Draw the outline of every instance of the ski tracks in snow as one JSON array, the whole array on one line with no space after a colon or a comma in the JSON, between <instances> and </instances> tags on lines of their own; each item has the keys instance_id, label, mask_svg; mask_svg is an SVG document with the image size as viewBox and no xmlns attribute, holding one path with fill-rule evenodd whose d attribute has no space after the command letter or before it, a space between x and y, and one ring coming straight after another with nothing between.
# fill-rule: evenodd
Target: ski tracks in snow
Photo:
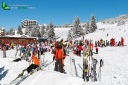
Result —
<instances>
[{"instance_id":1,"label":"ski tracks in snow","mask_svg":"<svg viewBox=\"0 0 128 85\"><path fill-rule=\"evenodd\" d=\"M30 85L37 85L35 84L37 80L40 80L38 79L42 76L42 72L41 71L35 79L34 79Z\"/></svg>"}]
</instances>

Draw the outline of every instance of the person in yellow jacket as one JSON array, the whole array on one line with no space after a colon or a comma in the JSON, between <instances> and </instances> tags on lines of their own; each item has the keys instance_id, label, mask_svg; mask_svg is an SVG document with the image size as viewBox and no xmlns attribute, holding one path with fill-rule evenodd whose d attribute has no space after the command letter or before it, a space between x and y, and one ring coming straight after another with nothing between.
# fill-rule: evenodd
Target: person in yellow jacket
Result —
<instances>
[{"instance_id":1,"label":"person in yellow jacket","mask_svg":"<svg viewBox=\"0 0 128 85\"><path fill-rule=\"evenodd\" d=\"M12 49L14 48L14 44L13 41L11 45Z\"/></svg>"}]
</instances>

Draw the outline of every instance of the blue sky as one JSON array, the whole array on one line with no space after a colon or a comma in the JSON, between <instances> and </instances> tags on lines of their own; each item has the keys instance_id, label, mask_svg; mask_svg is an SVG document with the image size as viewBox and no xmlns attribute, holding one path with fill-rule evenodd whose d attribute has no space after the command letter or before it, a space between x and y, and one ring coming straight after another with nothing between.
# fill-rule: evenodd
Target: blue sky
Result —
<instances>
[{"instance_id":1,"label":"blue sky","mask_svg":"<svg viewBox=\"0 0 128 85\"><path fill-rule=\"evenodd\" d=\"M36 8L34 9L20 9L2 10L4 9L0 8L0 26L2 26L8 30L12 27L15 29L17 29L18 25L21 25L22 20L27 19L33 19L37 20L39 24L45 24L43 23L49 24L51 20L51 22L55 25L58 25L69 24L73 23L74 17L77 16L78 16L81 22L85 22L90 20L90 18L91 14L95 15L96 21L97 21L108 18L115 17L116 17L122 14L128 14L128 0L2 0L8 5L18 5L16 4L24 5L28 5ZM2 1L1 2L2 4Z\"/></svg>"}]
</instances>

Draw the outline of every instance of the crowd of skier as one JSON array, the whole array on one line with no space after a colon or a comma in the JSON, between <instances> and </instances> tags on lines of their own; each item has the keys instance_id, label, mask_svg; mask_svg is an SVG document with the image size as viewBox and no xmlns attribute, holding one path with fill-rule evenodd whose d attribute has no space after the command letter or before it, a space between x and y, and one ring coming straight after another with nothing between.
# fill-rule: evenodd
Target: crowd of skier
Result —
<instances>
[{"instance_id":1,"label":"crowd of skier","mask_svg":"<svg viewBox=\"0 0 128 85\"><path fill-rule=\"evenodd\" d=\"M105 40L101 39L97 41L95 41L95 47L99 46L97 47L102 47L113 46L111 47L116 46L124 46L124 38L122 36L120 41L116 41L115 38L111 38L109 42L109 40Z\"/></svg>"},{"instance_id":2,"label":"crowd of skier","mask_svg":"<svg viewBox=\"0 0 128 85\"><path fill-rule=\"evenodd\" d=\"M99 47L103 47L112 46L110 47L117 46L124 46L124 39L122 36L121 39L117 44L117 40L116 42L115 38L110 39L110 41L101 39L102 40L95 41L95 45L91 39L79 40L75 40L73 41L71 40L67 42L62 39L59 41L51 40L48 42L49 41L35 43L20 45L15 45L14 47L13 43L11 46L6 45L6 44L2 46L3 56L4 58L8 57L6 55L6 50L13 49L17 50L16 51L15 55L15 59L11 62L17 62L23 60L25 60L32 63L26 68L28 69L23 70L22 74L23 76L24 71L28 71L26 72L29 73L34 69L35 69L43 64L44 62L42 58L43 55L47 52L51 52L53 55L53 61L55 61L55 64L54 71L58 71L62 73L65 73L64 65L64 61L67 55L71 52L75 55L81 57L83 57L83 79L87 81L89 81L89 77L93 78L93 81L97 81L97 77L96 66L98 61L93 56L94 52L96 54L98 54ZM103 64L103 60L101 58L100 62L100 66L101 68ZM18 59L17 56L21 56ZM20 52L19 55L18 54L18 52ZM7 48L10 47L9 49ZM95 47L95 52L94 50ZM21 77L21 74L20 75Z\"/></svg>"}]
</instances>

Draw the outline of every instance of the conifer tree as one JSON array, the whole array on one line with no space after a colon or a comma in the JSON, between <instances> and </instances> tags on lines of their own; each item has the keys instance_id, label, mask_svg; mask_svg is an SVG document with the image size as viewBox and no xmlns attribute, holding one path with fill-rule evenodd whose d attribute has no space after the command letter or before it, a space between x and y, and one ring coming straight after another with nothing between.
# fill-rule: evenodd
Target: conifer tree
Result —
<instances>
[{"instance_id":1,"label":"conifer tree","mask_svg":"<svg viewBox=\"0 0 128 85\"><path fill-rule=\"evenodd\" d=\"M90 28L89 23L88 21L85 27L85 32L87 35L90 31Z\"/></svg>"},{"instance_id":2,"label":"conifer tree","mask_svg":"<svg viewBox=\"0 0 128 85\"><path fill-rule=\"evenodd\" d=\"M20 26L18 26L17 33L18 34L22 35L23 34L22 29Z\"/></svg>"},{"instance_id":3,"label":"conifer tree","mask_svg":"<svg viewBox=\"0 0 128 85\"><path fill-rule=\"evenodd\" d=\"M67 39L68 41L72 39L71 33L69 29Z\"/></svg>"},{"instance_id":4,"label":"conifer tree","mask_svg":"<svg viewBox=\"0 0 128 85\"><path fill-rule=\"evenodd\" d=\"M41 37L44 37L45 29L44 31L45 27L44 24L42 27L41 25L40 32Z\"/></svg>"},{"instance_id":5,"label":"conifer tree","mask_svg":"<svg viewBox=\"0 0 128 85\"><path fill-rule=\"evenodd\" d=\"M50 22L49 27L48 34L48 38L54 38L55 34L54 31L54 27L52 23L53 22Z\"/></svg>"},{"instance_id":6,"label":"conifer tree","mask_svg":"<svg viewBox=\"0 0 128 85\"><path fill-rule=\"evenodd\" d=\"M14 29L12 27L10 30L10 34L9 32L10 35L14 35Z\"/></svg>"},{"instance_id":7,"label":"conifer tree","mask_svg":"<svg viewBox=\"0 0 128 85\"><path fill-rule=\"evenodd\" d=\"M90 30L91 33L95 31L97 28L97 27L94 15L91 16L91 17Z\"/></svg>"},{"instance_id":8,"label":"conifer tree","mask_svg":"<svg viewBox=\"0 0 128 85\"><path fill-rule=\"evenodd\" d=\"M73 32L73 36L74 38L79 37L84 35L84 31L82 27L78 24L80 24L80 21L78 17L75 17L75 18L72 30Z\"/></svg>"}]
</instances>

